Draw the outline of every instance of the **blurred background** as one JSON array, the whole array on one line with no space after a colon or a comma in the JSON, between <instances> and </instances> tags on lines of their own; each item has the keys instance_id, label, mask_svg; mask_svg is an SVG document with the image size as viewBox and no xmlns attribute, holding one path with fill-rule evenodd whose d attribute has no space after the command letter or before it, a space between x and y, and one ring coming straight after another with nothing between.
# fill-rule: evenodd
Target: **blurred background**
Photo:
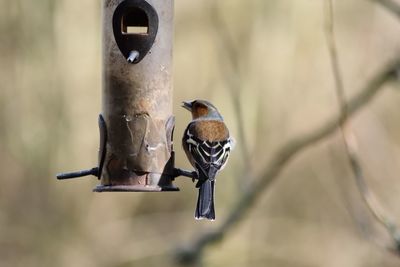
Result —
<instances>
[{"instance_id":1,"label":"blurred background","mask_svg":"<svg viewBox=\"0 0 400 267\"><path fill-rule=\"evenodd\" d=\"M313 131L338 112L324 29L324 1L306 0L225 0L175 1L174 86L174 112L177 122L175 131L177 166L190 168L180 147L180 136L191 117L180 106L180 101L197 98L208 99L219 108L237 141L237 146L226 169L218 177L216 206L217 218L215 222L195 221L193 215L197 194L190 179L176 179L181 191L177 193L91 193L97 182L94 178L57 181L54 175L61 171L90 168L97 163L98 138L97 117L101 109L101 3L97 0L0 0L0 262L0 266L83 266L88 267L177 266L175 251L189 245L197 238L221 224L243 192L258 176L248 175L249 167L255 174L260 173L279 148L294 137ZM244 218L221 241L206 248L199 263L205 266L342 266L400 266L400 258L388 249L392 242L381 226L375 222L361 198L348 165L342 139L337 132L300 153L287 165L274 183L269 186ZM358 92L385 63L400 54L400 21L388 11L370 0L335 1L336 38L347 98ZM368 183L395 222L400 223L400 89L398 83L388 83L370 103L352 118L353 131L359 143L359 152Z\"/></svg>"}]
</instances>

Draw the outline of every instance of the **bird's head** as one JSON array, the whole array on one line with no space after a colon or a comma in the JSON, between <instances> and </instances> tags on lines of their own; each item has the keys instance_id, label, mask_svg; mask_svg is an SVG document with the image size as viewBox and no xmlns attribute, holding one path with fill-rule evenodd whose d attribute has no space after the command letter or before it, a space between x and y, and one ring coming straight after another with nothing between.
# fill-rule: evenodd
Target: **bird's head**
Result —
<instances>
[{"instance_id":1,"label":"bird's head","mask_svg":"<svg viewBox=\"0 0 400 267\"><path fill-rule=\"evenodd\" d=\"M194 119L209 119L222 120L222 117L215 106L209 102L205 100L195 100L191 101L183 101L182 103L182 107L183 107L192 113L193 120Z\"/></svg>"}]
</instances>

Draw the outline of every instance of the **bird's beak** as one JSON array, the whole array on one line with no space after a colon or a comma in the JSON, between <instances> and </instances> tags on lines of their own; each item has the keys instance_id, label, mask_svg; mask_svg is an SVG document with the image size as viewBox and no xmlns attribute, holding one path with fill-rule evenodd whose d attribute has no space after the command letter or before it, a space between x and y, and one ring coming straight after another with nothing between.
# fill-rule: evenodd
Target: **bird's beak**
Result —
<instances>
[{"instance_id":1,"label":"bird's beak","mask_svg":"<svg viewBox=\"0 0 400 267\"><path fill-rule=\"evenodd\" d=\"M192 102L184 101L182 103L182 107L190 111L192 111Z\"/></svg>"}]
</instances>

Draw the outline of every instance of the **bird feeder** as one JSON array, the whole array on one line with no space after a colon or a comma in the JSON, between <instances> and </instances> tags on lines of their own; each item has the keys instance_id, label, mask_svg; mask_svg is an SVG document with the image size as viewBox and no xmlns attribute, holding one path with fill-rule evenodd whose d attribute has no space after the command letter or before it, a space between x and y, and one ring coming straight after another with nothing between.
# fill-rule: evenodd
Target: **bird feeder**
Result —
<instances>
[{"instance_id":1,"label":"bird feeder","mask_svg":"<svg viewBox=\"0 0 400 267\"><path fill-rule=\"evenodd\" d=\"M100 180L100 184L94 188L94 192L117 191L179 191L172 182L176 176L183 174L174 168L174 154L172 142L174 126L174 117L172 113L172 53L173 31L173 0L103 0L102 5L103 41L103 62L102 111L99 117L100 138L99 161L98 166L89 170L58 175L58 179L65 179L79 177L91 174L97 176ZM185 175L192 177L191 172Z\"/></svg>"}]
</instances>

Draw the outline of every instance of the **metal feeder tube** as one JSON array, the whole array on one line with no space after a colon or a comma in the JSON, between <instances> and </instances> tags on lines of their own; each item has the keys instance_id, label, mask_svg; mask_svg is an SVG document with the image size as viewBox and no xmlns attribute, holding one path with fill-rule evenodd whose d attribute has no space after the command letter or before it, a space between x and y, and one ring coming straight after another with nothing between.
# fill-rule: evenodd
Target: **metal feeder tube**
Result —
<instances>
[{"instance_id":1,"label":"metal feeder tube","mask_svg":"<svg viewBox=\"0 0 400 267\"><path fill-rule=\"evenodd\" d=\"M104 124L100 123L101 139L99 162L99 176L101 183L93 190L97 192L112 191L175 191L180 190L171 183L174 177L174 156L172 144L172 140L174 125L174 118L172 114L172 54L173 32L173 0L103 0L103 64L102 119Z\"/></svg>"}]
</instances>

